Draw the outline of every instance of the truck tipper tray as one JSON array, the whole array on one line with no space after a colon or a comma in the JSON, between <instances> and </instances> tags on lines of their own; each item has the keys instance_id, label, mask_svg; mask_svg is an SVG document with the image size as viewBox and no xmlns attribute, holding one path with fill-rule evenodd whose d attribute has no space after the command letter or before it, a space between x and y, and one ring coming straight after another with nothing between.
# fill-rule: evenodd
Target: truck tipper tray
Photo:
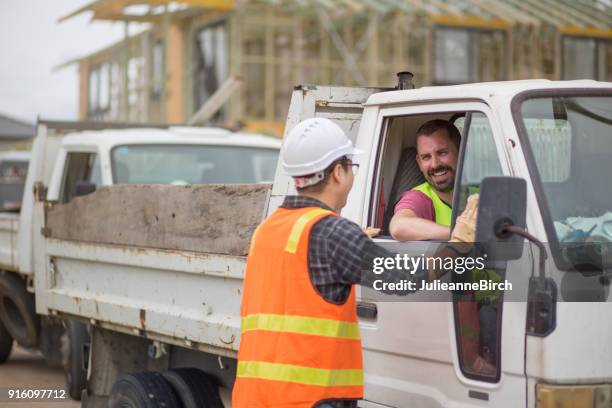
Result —
<instances>
[{"instance_id":1,"label":"truck tipper tray","mask_svg":"<svg viewBox=\"0 0 612 408\"><path fill-rule=\"evenodd\" d=\"M271 185L267 184L247 185L189 185L180 187L164 185L120 185L103 188L91 194L73 199L70 203L49 205L46 211L46 224L49 238L83 242L149 248L242 256L246 255L251 235L263 217Z\"/></svg>"}]
</instances>

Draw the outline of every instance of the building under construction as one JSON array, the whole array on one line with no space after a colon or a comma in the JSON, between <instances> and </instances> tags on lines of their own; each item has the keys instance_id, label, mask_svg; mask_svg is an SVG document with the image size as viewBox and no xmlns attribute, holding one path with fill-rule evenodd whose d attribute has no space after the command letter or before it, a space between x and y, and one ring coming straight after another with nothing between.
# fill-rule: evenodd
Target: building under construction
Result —
<instances>
[{"instance_id":1,"label":"building under construction","mask_svg":"<svg viewBox=\"0 0 612 408\"><path fill-rule=\"evenodd\" d=\"M239 0L97 0L62 19L89 11L95 20L123 21L126 27L125 40L78 60L80 75L80 118L93 120L184 123L189 122L243 123L249 129L279 135L287 112L291 90L295 84L322 84L376 86L394 86L396 72L406 70L414 72L416 86L533 78L564 79L589 78L612 82L612 2L607 0ZM147 23L147 29L134 36L127 36L129 23Z\"/></svg>"}]
</instances>

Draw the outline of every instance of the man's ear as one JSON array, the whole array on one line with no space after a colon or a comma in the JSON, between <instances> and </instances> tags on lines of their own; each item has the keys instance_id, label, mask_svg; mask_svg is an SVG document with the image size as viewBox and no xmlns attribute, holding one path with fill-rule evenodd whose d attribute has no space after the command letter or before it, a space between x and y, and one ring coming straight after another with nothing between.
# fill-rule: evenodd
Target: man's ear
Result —
<instances>
[{"instance_id":1,"label":"man's ear","mask_svg":"<svg viewBox=\"0 0 612 408\"><path fill-rule=\"evenodd\" d=\"M334 182L339 183L340 183L342 179L345 175L343 173L343 169L342 165L338 163L339 164L336 164L330 175Z\"/></svg>"}]
</instances>

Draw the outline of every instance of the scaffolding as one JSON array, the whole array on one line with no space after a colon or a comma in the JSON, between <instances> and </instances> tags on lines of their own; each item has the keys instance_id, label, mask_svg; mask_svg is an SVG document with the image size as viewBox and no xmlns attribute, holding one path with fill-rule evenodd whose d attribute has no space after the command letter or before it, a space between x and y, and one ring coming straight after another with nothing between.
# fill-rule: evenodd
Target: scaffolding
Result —
<instances>
[{"instance_id":1,"label":"scaffolding","mask_svg":"<svg viewBox=\"0 0 612 408\"><path fill-rule=\"evenodd\" d=\"M233 94L221 112L211 117L217 121L240 121L263 127L276 134L280 130L278 123L285 118L293 85L307 83L371 86L394 86L396 71L409 70L414 73L416 86L531 78L559 79L578 74L564 67L564 60L582 54L585 42L595 47L592 77L612 81L612 4L607 0L252 0L183 0L175 2L163 0L97 0L64 18L91 11L92 19L150 23L150 30L80 60L82 75L90 80L92 68L109 61L115 74L109 84L113 95L100 119L123 118L132 120L186 122L227 80L242 81L242 86L232 88ZM90 98L82 98L91 88L81 85L81 115L95 116Z\"/></svg>"}]
</instances>

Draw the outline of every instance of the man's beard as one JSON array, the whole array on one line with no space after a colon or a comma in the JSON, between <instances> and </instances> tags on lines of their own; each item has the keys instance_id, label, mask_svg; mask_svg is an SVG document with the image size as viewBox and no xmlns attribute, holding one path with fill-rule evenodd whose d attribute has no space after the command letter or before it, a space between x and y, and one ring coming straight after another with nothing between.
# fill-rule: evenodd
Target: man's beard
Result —
<instances>
[{"instance_id":1,"label":"man's beard","mask_svg":"<svg viewBox=\"0 0 612 408\"><path fill-rule=\"evenodd\" d=\"M442 165L430 170L424 175L426 179L438 192L449 192L453 190L455 177L455 171L451 166ZM447 181L442 183L438 183L433 180L433 173L441 171L448 171L449 175Z\"/></svg>"}]
</instances>

